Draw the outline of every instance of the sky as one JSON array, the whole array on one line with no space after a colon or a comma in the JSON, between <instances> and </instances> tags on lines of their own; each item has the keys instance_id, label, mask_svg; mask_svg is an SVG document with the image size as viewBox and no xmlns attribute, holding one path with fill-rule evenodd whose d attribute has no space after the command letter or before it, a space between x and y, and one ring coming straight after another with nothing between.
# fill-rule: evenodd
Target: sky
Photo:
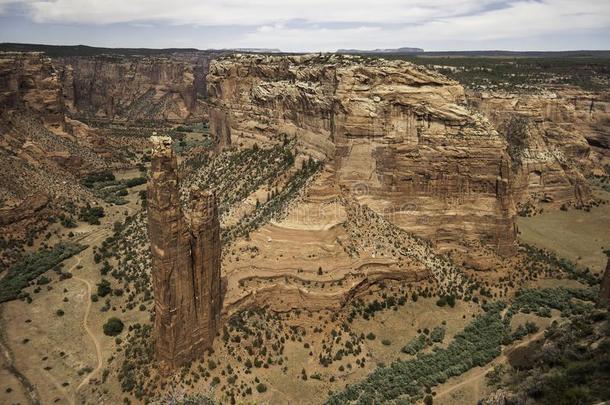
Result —
<instances>
[{"instance_id":1,"label":"sky","mask_svg":"<svg viewBox=\"0 0 610 405\"><path fill-rule=\"evenodd\" d=\"M180 48L218 49L225 48L276 48L290 52L323 52L346 48L366 49L408 47L419 47L429 51L454 50L605 50L610 49L610 0L0 0L0 42L8 42L115 47Z\"/></svg>"}]
</instances>

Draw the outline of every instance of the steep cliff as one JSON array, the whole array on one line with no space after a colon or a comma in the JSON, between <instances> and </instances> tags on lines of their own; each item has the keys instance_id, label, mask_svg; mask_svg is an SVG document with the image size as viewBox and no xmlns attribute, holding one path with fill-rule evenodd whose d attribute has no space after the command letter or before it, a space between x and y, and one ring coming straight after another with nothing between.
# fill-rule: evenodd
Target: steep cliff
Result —
<instances>
[{"instance_id":1,"label":"steep cliff","mask_svg":"<svg viewBox=\"0 0 610 405\"><path fill-rule=\"evenodd\" d=\"M171 147L171 137L152 137L153 151L151 178L148 187L148 224L152 255L152 273L155 302L155 320L154 327L155 351L157 359L170 367L177 367L203 355L204 350L211 346L218 328L221 305L220 282L220 239L215 196L192 191L192 205L186 218L180 206L177 161Z\"/></svg>"},{"instance_id":2,"label":"steep cliff","mask_svg":"<svg viewBox=\"0 0 610 405\"><path fill-rule=\"evenodd\" d=\"M82 124L65 119L58 71L50 59L39 53L0 53L0 169L12 174L0 179L0 200L8 207L28 206L32 195L36 201L46 195L51 196L53 202L63 198L70 199L75 202L78 192L78 181L74 176L89 171L105 167L109 159L104 160L94 152L89 138L83 137L77 126ZM16 207L15 215L7 214L6 218L21 218L23 216Z\"/></svg>"},{"instance_id":3,"label":"steep cliff","mask_svg":"<svg viewBox=\"0 0 610 405\"><path fill-rule=\"evenodd\" d=\"M602 276L600 287L598 300L600 305L606 306L610 307L610 254L608 254L607 263L606 268Z\"/></svg>"},{"instance_id":4,"label":"steep cliff","mask_svg":"<svg viewBox=\"0 0 610 405\"><path fill-rule=\"evenodd\" d=\"M501 134L507 138L515 173L512 185L516 200L522 202L531 198L542 199L557 206L569 202L579 205L586 203L592 196L584 178L598 168L604 156L608 155L610 139L606 123L610 116L610 99L608 93L596 94L573 88L561 88L554 91L547 91L531 94L513 94L501 92L472 92L468 94L468 100L474 107L484 113L496 126Z\"/></svg>"},{"instance_id":5,"label":"steep cliff","mask_svg":"<svg viewBox=\"0 0 610 405\"><path fill-rule=\"evenodd\" d=\"M11 52L9 53L0 53L0 108L4 111L24 108L35 112L43 119L45 123L57 127L63 125L63 106L61 96L61 89L58 72L53 65L51 59L40 53L35 52L29 53Z\"/></svg>"},{"instance_id":6,"label":"steep cliff","mask_svg":"<svg viewBox=\"0 0 610 405\"><path fill-rule=\"evenodd\" d=\"M444 248L454 247L468 240L483 240L505 255L515 251L514 206L509 190L510 162L506 142L485 118L465 107L465 92L457 82L407 62L366 59L346 56L320 56L270 57L237 55L216 60L211 64L208 79L211 131L221 145L275 142L286 137L295 137L301 151L318 159L326 159L336 185L349 189L363 202L404 228L428 238Z\"/></svg>"},{"instance_id":7,"label":"steep cliff","mask_svg":"<svg viewBox=\"0 0 610 405\"><path fill-rule=\"evenodd\" d=\"M158 120L182 121L191 118L200 120L204 113L204 105L201 100L206 96L206 76L210 59L209 54L195 53L148 57L140 56L117 56L75 57L58 59L57 64L61 66L62 75L61 79L67 112L72 115L113 121Z\"/></svg>"}]
</instances>

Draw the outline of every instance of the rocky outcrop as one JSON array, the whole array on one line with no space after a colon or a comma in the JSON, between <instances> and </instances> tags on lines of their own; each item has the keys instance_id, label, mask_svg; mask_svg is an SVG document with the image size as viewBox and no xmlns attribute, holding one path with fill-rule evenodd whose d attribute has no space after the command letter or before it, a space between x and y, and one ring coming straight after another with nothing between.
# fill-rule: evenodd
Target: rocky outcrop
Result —
<instances>
[{"instance_id":1,"label":"rocky outcrop","mask_svg":"<svg viewBox=\"0 0 610 405\"><path fill-rule=\"evenodd\" d=\"M608 154L608 147L610 136L605 124L609 118L610 108L610 97L608 93L596 94L573 88L564 88L553 91L544 91L532 94L514 94L499 92L472 92L468 94L468 100L475 108L483 112L496 126L509 143L509 152L513 161L514 179L512 186L516 201L523 202L531 198L540 199L558 206L566 203L585 204L592 196L585 179L589 175L598 167L602 157Z\"/></svg>"},{"instance_id":2,"label":"rocky outcrop","mask_svg":"<svg viewBox=\"0 0 610 405\"><path fill-rule=\"evenodd\" d=\"M515 248L514 206L509 187L511 164L506 142L485 118L465 107L465 91L457 82L408 62L365 59L356 57L311 55L287 57L236 56L214 60L208 78L211 131L220 145L276 142L286 137L295 137L301 151L315 158L328 160L327 170L333 171L336 184L351 190L358 198L402 227L436 242L442 249L455 247L468 239L483 240L502 254L512 254Z\"/></svg>"},{"instance_id":3,"label":"rocky outcrop","mask_svg":"<svg viewBox=\"0 0 610 405\"><path fill-rule=\"evenodd\" d=\"M151 178L148 187L148 210L149 232L152 254L152 273L155 304L154 337L156 358L171 368L177 367L202 356L204 350L210 347L218 329L221 306L220 279L220 242L218 217L215 196L197 191L191 191L192 203L188 215L184 215L180 204L177 165L177 161L171 146L171 137L152 137L153 151Z\"/></svg>"},{"instance_id":4,"label":"rocky outcrop","mask_svg":"<svg viewBox=\"0 0 610 405\"><path fill-rule=\"evenodd\" d=\"M599 297L598 301L600 305L610 307L610 254L608 254L606 268L602 276L599 293Z\"/></svg>"},{"instance_id":5,"label":"rocky outcrop","mask_svg":"<svg viewBox=\"0 0 610 405\"><path fill-rule=\"evenodd\" d=\"M193 54L146 57L142 56L118 56L74 57L57 60L62 70L62 83L67 111L74 116L111 121L163 120L182 121L189 119L203 119L205 107L202 101L206 95L206 76L210 59L209 54Z\"/></svg>"},{"instance_id":6,"label":"rocky outcrop","mask_svg":"<svg viewBox=\"0 0 610 405\"><path fill-rule=\"evenodd\" d=\"M37 212L46 207L49 202L49 198L45 195L32 194L15 206L5 207L0 208L0 226L8 225L22 220L28 218L35 216Z\"/></svg>"},{"instance_id":7,"label":"rocky outcrop","mask_svg":"<svg viewBox=\"0 0 610 405\"><path fill-rule=\"evenodd\" d=\"M38 114L48 126L61 127L63 124L63 106L61 96L61 87L58 73L52 63L51 59L38 52L23 53L19 52L11 52L7 53L0 53L0 109L4 111L25 108Z\"/></svg>"}]
</instances>

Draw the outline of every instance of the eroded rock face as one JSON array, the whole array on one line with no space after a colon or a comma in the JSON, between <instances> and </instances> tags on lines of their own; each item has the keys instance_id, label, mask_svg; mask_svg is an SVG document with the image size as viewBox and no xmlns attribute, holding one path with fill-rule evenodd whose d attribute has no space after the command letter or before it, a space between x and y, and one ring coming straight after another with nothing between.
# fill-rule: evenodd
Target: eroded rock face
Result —
<instances>
[{"instance_id":1,"label":"eroded rock face","mask_svg":"<svg viewBox=\"0 0 610 405\"><path fill-rule=\"evenodd\" d=\"M469 102L476 108L481 111L495 124L501 134L507 138L513 163L514 177L512 184L516 201L524 201L534 197L557 206L570 202L579 205L587 202L591 197L591 192L584 178L595 170L604 155L608 155L610 136L604 124L608 120L610 112L610 99L607 93L596 94L577 89L566 88L553 91L545 91L538 94L512 94L501 92L471 92L468 96Z\"/></svg>"},{"instance_id":2,"label":"eroded rock face","mask_svg":"<svg viewBox=\"0 0 610 405\"><path fill-rule=\"evenodd\" d=\"M8 225L32 217L36 215L36 213L46 207L49 202L49 198L45 195L33 194L24 199L19 205L0 208L0 226Z\"/></svg>"},{"instance_id":3,"label":"eroded rock face","mask_svg":"<svg viewBox=\"0 0 610 405\"><path fill-rule=\"evenodd\" d=\"M290 57L236 56L214 60L207 79L210 105L210 129L221 145L274 142L286 135L295 137L301 150L318 159L327 159L337 185L350 189L359 199L404 228L434 241L442 248L452 248L468 239L483 240L502 254L511 254L515 248L514 204L509 189L511 163L506 142L485 118L465 107L465 92L458 83L441 75L404 61L367 60L353 57L311 55Z\"/></svg>"},{"instance_id":4,"label":"eroded rock face","mask_svg":"<svg viewBox=\"0 0 610 405\"><path fill-rule=\"evenodd\" d=\"M149 232L152 254L152 272L156 314L154 326L155 351L158 360L172 368L177 367L202 356L204 350L210 347L218 329L221 306L220 279L220 245L219 226L215 196L197 191L191 191L192 203L187 216L183 214L179 199L177 161L171 147L171 137L153 137L152 177L148 186L148 206Z\"/></svg>"},{"instance_id":5,"label":"eroded rock face","mask_svg":"<svg viewBox=\"0 0 610 405\"><path fill-rule=\"evenodd\" d=\"M0 107L3 111L24 108L37 112L46 124L58 127L63 126L63 106L61 96L61 86L59 80L59 75L50 58L39 52L6 52L0 54Z\"/></svg>"},{"instance_id":6,"label":"eroded rock face","mask_svg":"<svg viewBox=\"0 0 610 405\"><path fill-rule=\"evenodd\" d=\"M604 305L605 306L610 307L610 255L608 255L607 263L606 268L603 274L600 286L599 297L599 301L600 305Z\"/></svg>"},{"instance_id":7,"label":"eroded rock face","mask_svg":"<svg viewBox=\"0 0 610 405\"><path fill-rule=\"evenodd\" d=\"M180 55L149 57L102 56L65 58L57 61L62 67L62 84L67 110L73 115L113 121L158 120L167 120L182 121L190 118L194 119L203 116L204 106L201 100L206 96L205 76L207 72L210 58L207 54Z\"/></svg>"}]
</instances>

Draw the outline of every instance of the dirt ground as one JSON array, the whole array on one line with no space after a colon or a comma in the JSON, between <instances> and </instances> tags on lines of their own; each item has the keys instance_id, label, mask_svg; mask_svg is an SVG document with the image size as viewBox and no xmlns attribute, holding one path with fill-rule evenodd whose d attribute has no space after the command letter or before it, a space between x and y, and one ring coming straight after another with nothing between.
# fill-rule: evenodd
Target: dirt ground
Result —
<instances>
[{"instance_id":1,"label":"dirt ground","mask_svg":"<svg viewBox=\"0 0 610 405\"><path fill-rule=\"evenodd\" d=\"M34 387L41 403L73 404L88 403L118 403L124 398L115 375L102 385L88 384L101 379L102 370L109 368L115 372L120 365L110 359L116 351L115 339L104 335L101 327L110 316L119 316L126 324L147 323L148 311L123 311L124 298L114 297L109 312L99 311L105 301L92 302L90 298L101 278L99 267L93 260L93 247L112 234L112 224L138 209L138 191L145 189L144 185L129 190L127 206L104 206L107 215L100 226L82 224L72 230L76 235L71 239L91 246L63 264L73 274L73 278L61 281L53 274L53 281L37 293L32 293L33 302L11 301L0 306L4 340L2 348L5 353L0 358L4 365L13 365L25 377L25 383L4 367L0 371L0 404L28 403L27 383ZM410 358L400 349L418 334L418 329L431 329L446 322L445 346L480 311L480 307L472 302L457 301L454 308L436 306L436 298L420 298L417 302L409 301L395 310L383 310L368 320L356 317L350 328L356 335L374 333L375 339L364 339L362 353L357 356L346 356L324 368L318 360L324 338L327 342L336 323L326 322L333 314L327 310L301 315L293 321L308 330L302 341L286 340L284 351L285 365L254 369L248 374L242 364L226 352L221 339L214 342L214 358L220 363L207 380L201 380L188 391L210 393L212 377L221 377L221 386L227 386L224 371L228 363L235 369L241 383L254 387L256 377L269 388L263 393L255 392L244 400L274 404L323 403L329 393L361 380L380 365ZM320 227L328 218L310 213L305 205L304 211L309 221L304 227L302 218L289 217L278 223L269 224L253 234L252 240L236 243L224 263L231 288L237 291L244 267L257 268L256 278L246 282L272 286L276 277L297 273L300 278L292 283L306 282L307 290L329 295L347 286L331 283L349 274L348 257L334 244L339 232L335 227ZM519 219L520 240L551 250L584 266L599 270L606 264L601 248L610 248L610 205L603 205L588 212L575 210L546 212L536 217ZM437 387L434 403L447 405L473 403L490 392L485 376L495 365L504 363L508 350L488 366L476 368ZM551 320L518 313L513 320L513 327L533 320L541 330L516 346L537 338ZM577 281L544 279L533 281L533 285L544 287L566 286L580 287ZM56 224L49 229L51 235L45 242L51 245L67 237L67 230ZM119 174L118 178L137 177L139 172L135 170ZM364 367L356 366L357 359L367 358ZM250 245L261 246L255 253L250 253ZM324 328L321 333L312 333L316 327ZM65 312L60 318L56 312L59 308ZM216 398L223 398L223 392L216 392ZM302 380L302 370L310 377ZM371 294L365 301L378 297ZM378 263L388 259L374 258Z\"/></svg>"},{"instance_id":2,"label":"dirt ground","mask_svg":"<svg viewBox=\"0 0 610 405\"><path fill-rule=\"evenodd\" d=\"M0 325L4 328L5 348L8 352L1 361L12 360L13 365L36 390L35 394L42 403L68 404L83 403L78 397L91 378L99 378L100 371L115 344L113 339L103 334L102 324L117 311L116 305L107 312L100 312L104 300L92 304L91 296L101 278L98 265L93 262L93 246L99 245L104 239L112 234L112 226L115 221L121 221L136 209L139 200L138 191L147 187L143 185L129 189L128 204L120 206L104 205L106 215L102 220L102 225L96 226L80 223L77 228L70 229L75 235L71 238L67 238L68 231L56 223L49 228L52 237L43 239L50 246L62 239L89 245L87 249L64 262L64 270L72 272L73 278L61 280L51 271L45 274L53 280L38 293L30 292L34 300L29 304L19 300L2 303ZM3 368L0 372L0 404L26 403L24 384L19 382L14 374ZM117 174L119 178L137 177L137 170ZM43 241L37 240L33 248L39 247ZM61 317L56 312L60 309L65 313Z\"/></svg>"},{"instance_id":3,"label":"dirt ground","mask_svg":"<svg viewBox=\"0 0 610 405\"><path fill-rule=\"evenodd\" d=\"M589 267L592 271L601 272L606 266L606 256L602 251L610 248L610 203L591 208L590 212L582 210L571 209L567 211L556 210L546 211L539 215L527 218L519 217L517 222L520 234L519 238L524 242L556 252L559 256L567 258L582 267ZM599 192L600 197L610 201L610 193Z\"/></svg>"}]
</instances>

